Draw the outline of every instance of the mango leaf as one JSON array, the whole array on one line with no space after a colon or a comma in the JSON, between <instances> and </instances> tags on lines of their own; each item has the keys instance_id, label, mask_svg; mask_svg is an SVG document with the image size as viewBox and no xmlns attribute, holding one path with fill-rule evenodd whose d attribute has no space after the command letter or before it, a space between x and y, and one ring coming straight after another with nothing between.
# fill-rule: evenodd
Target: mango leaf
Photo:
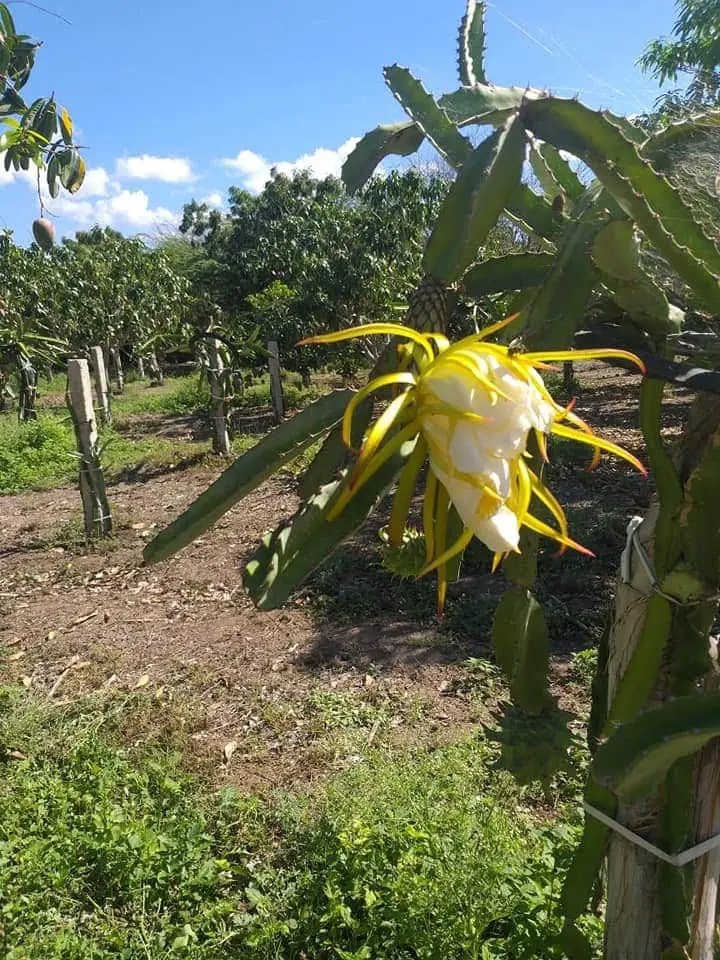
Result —
<instances>
[{"instance_id":1,"label":"mango leaf","mask_svg":"<svg viewBox=\"0 0 720 960\"><path fill-rule=\"evenodd\" d=\"M0 117L10 114L22 114L27 109L27 105L21 96L12 88L8 87L5 91L0 102Z\"/></svg>"},{"instance_id":2,"label":"mango leaf","mask_svg":"<svg viewBox=\"0 0 720 960\"><path fill-rule=\"evenodd\" d=\"M2 28L3 38L11 38L15 36L16 30L12 16L6 4L2 3L0 6L0 21Z\"/></svg>"},{"instance_id":3,"label":"mango leaf","mask_svg":"<svg viewBox=\"0 0 720 960\"><path fill-rule=\"evenodd\" d=\"M68 145L72 143L73 127L72 120L68 111L64 106L61 111L59 120L61 133L64 141Z\"/></svg>"},{"instance_id":4,"label":"mango leaf","mask_svg":"<svg viewBox=\"0 0 720 960\"><path fill-rule=\"evenodd\" d=\"M246 566L243 577L246 588L258 608L264 610L275 609L281 606L312 571L330 555L341 542L360 527L389 487L412 451L416 441L412 440L404 445L355 495L337 518L329 521L328 516L345 485L346 477L324 487L304 505L292 520L267 536Z\"/></svg>"},{"instance_id":5,"label":"mango leaf","mask_svg":"<svg viewBox=\"0 0 720 960\"><path fill-rule=\"evenodd\" d=\"M71 193L77 192L83 183L86 169L85 162L77 150L72 147L57 154L59 166L59 173L61 182L66 189Z\"/></svg>"},{"instance_id":6,"label":"mango leaf","mask_svg":"<svg viewBox=\"0 0 720 960\"><path fill-rule=\"evenodd\" d=\"M32 126L33 130L41 136L46 142L50 142L54 135L57 125L57 105L53 98L47 99L35 116Z\"/></svg>"},{"instance_id":7,"label":"mango leaf","mask_svg":"<svg viewBox=\"0 0 720 960\"><path fill-rule=\"evenodd\" d=\"M322 435L325 430L340 420L354 391L345 390L331 393L319 399L292 418L280 425L254 447L241 456L169 526L158 534L145 548L143 555L145 563L152 564L168 558L203 533L233 506L283 466L293 460Z\"/></svg>"},{"instance_id":8,"label":"mango leaf","mask_svg":"<svg viewBox=\"0 0 720 960\"><path fill-rule=\"evenodd\" d=\"M381 161L389 155L407 156L417 151L425 138L424 130L414 121L403 121L398 123L387 125L380 125L364 135L344 162L341 176L349 193L354 194L368 181Z\"/></svg>"},{"instance_id":9,"label":"mango leaf","mask_svg":"<svg viewBox=\"0 0 720 960\"><path fill-rule=\"evenodd\" d=\"M56 155L53 154L48 163L47 170L47 182L51 198L57 198L60 191L60 185L58 180L59 168L59 163Z\"/></svg>"},{"instance_id":10,"label":"mango leaf","mask_svg":"<svg viewBox=\"0 0 720 960\"><path fill-rule=\"evenodd\" d=\"M711 739L720 735L720 694L705 694L682 697L640 715L623 725L599 748L595 759L594 772L598 780L606 783L623 799L630 801L652 794L666 776L671 766L680 759L696 753Z\"/></svg>"}]
</instances>

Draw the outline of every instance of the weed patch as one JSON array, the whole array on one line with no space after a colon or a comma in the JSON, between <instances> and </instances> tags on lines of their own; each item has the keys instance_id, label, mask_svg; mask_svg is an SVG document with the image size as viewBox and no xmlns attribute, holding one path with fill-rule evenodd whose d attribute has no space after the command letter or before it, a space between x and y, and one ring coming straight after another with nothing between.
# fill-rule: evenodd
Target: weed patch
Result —
<instances>
[{"instance_id":1,"label":"weed patch","mask_svg":"<svg viewBox=\"0 0 720 960\"><path fill-rule=\"evenodd\" d=\"M477 737L431 753L387 755L381 752L306 794L250 797L228 790L213 793L183 772L173 754L156 747L149 753L125 748L117 734L129 720L122 714L140 708L133 697L119 703L88 699L63 708L8 687L0 691L0 742L7 747L0 786L0 923L8 960L187 958L194 960L336 958L371 960L561 957L554 938L561 928L555 905L561 874L577 836L576 823L564 822L551 833L538 828L518 806L518 792L509 776L491 770L492 749ZM318 707L344 724L348 705L323 702ZM592 931L598 923L585 919L583 924Z\"/></svg>"}]
</instances>

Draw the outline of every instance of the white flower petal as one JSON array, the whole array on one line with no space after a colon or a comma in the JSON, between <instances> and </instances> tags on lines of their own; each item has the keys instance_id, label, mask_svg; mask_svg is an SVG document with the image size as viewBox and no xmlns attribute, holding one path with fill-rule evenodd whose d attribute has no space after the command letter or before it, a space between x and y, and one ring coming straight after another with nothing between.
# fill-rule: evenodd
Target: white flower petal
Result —
<instances>
[{"instance_id":1,"label":"white flower petal","mask_svg":"<svg viewBox=\"0 0 720 960\"><path fill-rule=\"evenodd\" d=\"M481 508L482 493L472 485L460 479L448 476L431 461L431 467L438 479L445 487L464 524L472 530L475 536L493 552L507 552L517 548L519 541L519 526L516 515L507 507L501 504L488 516L483 516L487 510Z\"/></svg>"},{"instance_id":2,"label":"white flower petal","mask_svg":"<svg viewBox=\"0 0 720 960\"><path fill-rule=\"evenodd\" d=\"M475 536L479 539L493 552L507 552L517 549L519 542L519 527L517 516L507 507L502 505L490 518L478 521L473 529Z\"/></svg>"}]
</instances>

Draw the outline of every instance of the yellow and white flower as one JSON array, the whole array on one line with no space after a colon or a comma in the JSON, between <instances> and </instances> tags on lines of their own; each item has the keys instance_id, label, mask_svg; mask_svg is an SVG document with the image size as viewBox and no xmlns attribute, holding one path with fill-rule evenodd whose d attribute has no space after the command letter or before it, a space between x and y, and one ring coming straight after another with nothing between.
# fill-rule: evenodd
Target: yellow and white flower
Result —
<instances>
[{"instance_id":1,"label":"yellow and white flower","mask_svg":"<svg viewBox=\"0 0 720 960\"><path fill-rule=\"evenodd\" d=\"M414 487L426 458L429 462L423 512L427 557L421 575L437 568L440 609L446 596L446 563L465 549L474 535L494 553L494 569L509 552L519 552L520 531L523 526L580 552L591 553L570 538L565 514L560 504L532 468L528 445L532 436L542 459L547 459L546 437L549 433L586 444L594 449L593 465L604 450L623 458L644 473L641 463L630 453L597 435L568 407L562 407L552 399L539 372L551 361L622 357L644 369L640 360L629 352L613 349L524 353L487 341L488 336L505 326L509 319L453 344L439 333L424 334L399 324L371 324L307 339L301 343L328 343L374 334L387 334L408 340L407 360L413 360L418 372L405 370L376 377L353 397L343 419L343 438L349 447L354 410L369 394L387 387L397 392L367 433L346 486L335 505L330 518L338 515L364 483L408 441L416 438L415 447L400 475L389 525L390 543L401 544ZM446 542L448 511L452 503L465 527L457 540L448 546ZM539 501L556 521L556 528L529 512L534 501Z\"/></svg>"}]
</instances>

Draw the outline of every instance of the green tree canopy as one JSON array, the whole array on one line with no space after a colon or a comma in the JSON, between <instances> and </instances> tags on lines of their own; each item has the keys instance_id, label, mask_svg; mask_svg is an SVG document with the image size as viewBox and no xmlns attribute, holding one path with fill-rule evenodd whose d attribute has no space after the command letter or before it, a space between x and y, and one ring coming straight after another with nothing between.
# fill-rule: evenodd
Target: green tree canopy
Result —
<instances>
[{"instance_id":1,"label":"green tree canopy","mask_svg":"<svg viewBox=\"0 0 720 960\"><path fill-rule=\"evenodd\" d=\"M639 62L643 70L662 84L668 82L677 83L679 75L689 75L687 88L676 88L664 93L657 104L663 114L669 115L716 106L720 89L720 0L678 0L677 8L678 14L672 30L672 36L655 39L649 43Z\"/></svg>"},{"instance_id":2,"label":"green tree canopy","mask_svg":"<svg viewBox=\"0 0 720 960\"><path fill-rule=\"evenodd\" d=\"M222 214L194 201L186 206L180 230L187 242L184 248L174 239L168 246L171 257L197 289L211 296L227 316L263 324L263 335L278 340L284 357L303 362L291 349L299 337L359 321L387 317L417 283L425 240L447 187L445 179L436 174L410 170L372 179L357 198L350 198L341 181L335 178L315 179L305 170L291 176L275 173L259 196L235 187L230 189L228 214Z\"/></svg>"}]
</instances>

